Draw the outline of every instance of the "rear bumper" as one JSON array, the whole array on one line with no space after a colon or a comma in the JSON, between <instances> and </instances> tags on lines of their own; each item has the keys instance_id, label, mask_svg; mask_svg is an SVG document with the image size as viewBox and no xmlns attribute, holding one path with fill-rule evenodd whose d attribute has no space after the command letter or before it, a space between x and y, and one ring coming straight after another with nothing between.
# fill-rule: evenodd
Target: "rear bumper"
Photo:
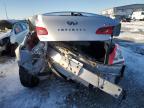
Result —
<instances>
[{"instance_id":1,"label":"rear bumper","mask_svg":"<svg viewBox=\"0 0 144 108\"><path fill-rule=\"evenodd\" d=\"M93 85L91 86L96 87L105 92L117 98L118 97L120 96L123 90L122 88L117 85L116 86L115 79L117 79L119 77L123 76L124 71L124 67L126 67L122 64L112 65L96 64L96 66L92 67L91 65L90 67L83 63L73 58L65 57L61 55L56 51L52 49L49 49L49 56L53 65L54 69L65 76L69 79L71 79L79 82L85 85L86 86Z\"/></svg>"},{"instance_id":2,"label":"rear bumper","mask_svg":"<svg viewBox=\"0 0 144 108\"><path fill-rule=\"evenodd\" d=\"M67 77L69 79L75 80L75 81L79 82L88 87L88 86L93 85L91 86L96 87L105 92L111 95L116 98L117 98L122 94L123 90L121 87L113 83L104 77L105 75L104 76L99 74L97 74L91 71L86 69L85 67L80 67L82 68L78 71L72 72L74 71L72 71L68 68L63 67L61 64L55 62L54 64L54 68L59 71L57 72L60 73ZM69 67L73 69L72 70L75 68L71 67ZM109 78L113 78L111 77L113 76L109 77ZM116 76L112 77L115 78L115 77ZM107 72L107 74L106 77L108 74Z\"/></svg>"},{"instance_id":3,"label":"rear bumper","mask_svg":"<svg viewBox=\"0 0 144 108\"><path fill-rule=\"evenodd\" d=\"M122 64L112 65L96 64L96 66L90 69L86 68L84 64L80 62L75 59L63 56L58 53L60 52L58 52L53 49L49 49L49 56L48 54L51 63L56 71L57 71L68 78L66 79L71 79L79 82L85 85L86 86L92 85L109 94L117 98L118 97L120 96L123 90L123 89L108 79L107 78L107 77L111 79L118 77L122 77L123 75L125 66ZM34 72L40 72L42 66L43 67L44 67L43 63L45 62L39 59L40 62L38 62L33 65L32 63L32 59L33 59L27 50L19 50L19 46L16 51L17 58L18 62L19 65L24 67L24 68L28 69L31 74L37 74Z\"/></svg>"}]
</instances>

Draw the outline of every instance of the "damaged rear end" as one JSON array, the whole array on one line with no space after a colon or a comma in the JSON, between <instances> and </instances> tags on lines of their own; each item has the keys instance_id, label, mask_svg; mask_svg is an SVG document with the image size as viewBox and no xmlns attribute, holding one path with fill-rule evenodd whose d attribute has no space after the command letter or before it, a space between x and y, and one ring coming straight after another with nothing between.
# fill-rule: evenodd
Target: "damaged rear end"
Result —
<instances>
[{"instance_id":1,"label":"damaged rear end","mask_svg":"<svg viewBox=\"0 0 144 108\"><path fill-rule=\"evenodd\" d=\"M35 31L28 36L27 36L22 45L17 48L16 52L18 63L20 68L24 68L27 72L29 76L38 77L34 80L39 79L40 74L44 73L46 69L50 69L59 76L64 78L73 80L83 84L88 87L91 86L95 88L98 88L107 93L117 98L121 95L123 90L120 86L116 85L123 76L124 68L124 59L121 52L119 45L113 42L113 36L118 36L120 32L120 23L109 18L98 15L85 13L73 12L67 12L65 13L52 13L40 15L34 17L35 23ZM30 84L26 84L27 82L21 78L20 79L24 86L29 86L32 82Z\"/></svg>"}]
</instances>

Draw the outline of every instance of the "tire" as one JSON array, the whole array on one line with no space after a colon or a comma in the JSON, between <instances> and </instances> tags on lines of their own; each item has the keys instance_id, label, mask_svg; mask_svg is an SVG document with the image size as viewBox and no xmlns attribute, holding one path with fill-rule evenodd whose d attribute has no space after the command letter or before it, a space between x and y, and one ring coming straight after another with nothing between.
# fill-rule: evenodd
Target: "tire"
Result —
<instances>
[{"instance_id":1,"label":"tire","mask_svg":"<svg viewBox=\"0 0 144 108\"><path fill-rule=\"evenodd\" d=\"M39 83L39 78L35 76L28 73L28 72L24 67L20 66L19 69L19 76L21 84L25 87L31 88L36 87Z\"/></svg>"}]
</instances>

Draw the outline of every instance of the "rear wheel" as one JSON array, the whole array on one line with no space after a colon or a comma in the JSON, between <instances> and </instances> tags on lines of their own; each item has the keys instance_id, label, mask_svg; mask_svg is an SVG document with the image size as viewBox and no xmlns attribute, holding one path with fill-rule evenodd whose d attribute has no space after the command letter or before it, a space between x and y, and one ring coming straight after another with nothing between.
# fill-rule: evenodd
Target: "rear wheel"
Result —
<instances>
[{"instance_id":1,"label":"rear wheel","mask_svg":"<svg viewBox=\"0 0 144 108\"><path fill-rule=\"evenodd\" d=\"M24 67L20 66L19 69L19 76L21 84L25 87L30 87L28 88L36 87L39 83L39 78L33 75L32 75L29 73L28 72Z\"/></svg>"}]
</instances>

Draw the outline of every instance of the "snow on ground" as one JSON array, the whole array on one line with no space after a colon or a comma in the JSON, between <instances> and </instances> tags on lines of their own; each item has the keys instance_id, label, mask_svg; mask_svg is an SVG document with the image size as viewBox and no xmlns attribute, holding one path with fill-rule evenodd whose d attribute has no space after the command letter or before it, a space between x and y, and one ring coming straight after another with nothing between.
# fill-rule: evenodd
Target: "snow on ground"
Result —
<instances>
[{"instance_id":1,"label":"snow on ground","mask_svg":"<svg viewBox=\"0 0 144 108\"><path fill-rule=\"evenodd\" d=\"M120 84L126 91L127 94L126 99L120 102L120 100L116 99L105 93L99 90L91 90L78 84L60 79L53 75L51 76L47 79L41 82L38 87L31 89L25 88L20 84L18 72L18 67L16 62L14 58L0 57L0 108L55 108L144 108L144 74L144 43L138 43L140 42L135 39L135 37L139 37L139 34L143 36L141 33L131 33L131 31L123 31L121 36L115 41L117 42L121 45L124 57L125 57L126 65L125 75ZM127 42L120 39L125 39L123 33L128 38ZM131 25L135 24L141 26L139 22L132 22ZM134 41L130 38L131 36L134 40ZM127 36L126 33L130 33Z\"/></svg>"},{"instance_id":2,"label":"snow on ground","mask_svg":"<svg viewBox=\"0 0 144 108\"><path fill-rule=\"evenodd\" d=\"M123 32L125 33L121 33L120 35L121 36L117 38L125 40L133 41L137 42L142 43L144 42L144 35L140 34L133 33L127 32Z\"/></svg>"},{"instance_id":3,"label":"snow on ground","mask_svg":"<svg viewBox=\"0 0 144 108\"><path fill-rule=\"evenodd\" d=\"M127 40L138 42L144 43L144 28L143 24L144 26L144 21L136 21L134 22L122 22L122 27L120 36L118 38L122 39Z\"/></svg>"},{"instance_id":4,"label":"snow on ground","mask_svg":"<svg viewBox=\"0 0 144 108\"><path fill-rule=\"evenodd\" d=\"M126 65L127 67L125 73L125 77L123 81L122 79L121 85L124 87L127 92L127 97L125 101L123 101L122 106L122 107L127 108L131 107L132 108L143 108L144 106L144 97L143 99L144 93L144 82L143 84L144 80L144 72L143 68L144 64L144 55L139 54L134 52L134 51L124 47L122 47L124 56L126 60Z\"/></svg>"},{"instance_id":5,"label":"snow on ground","mask_svg":"<svg viewBox=\"0 0 144 108\"><path fill-rule=\"evenodd\" d=\"M25 88L20 84L18 72L18 67L16 62L13 58L12 60L9 61L9 59L5 64L1 63L0 66L1 75L0 76L0 108L37 108L41 107L42 108L46 108L51 107L49 108L63 107L65 106L64 102L66 94L70 93L69 92L69 91L73 91L73 88L70 87L73 85L70 85L63 80L60 82L59 81L54 75L52 78L45 80L47 81L42 81L38 88L30 89Z\"/></svg>"},{"instance_id":6,"label":"snow on ground","mask_svg":"<svg viewBox=\"0 0 144 108\"><path fill-rule=\"evenodd\" d=\"M144 28L143 24L144 26L144 21L136 21L132 22L122 22L122 31L128 32L128 31L133 33L137 32L142 33L140 32L144 32Z\"/></svg>"}]
</instances>

